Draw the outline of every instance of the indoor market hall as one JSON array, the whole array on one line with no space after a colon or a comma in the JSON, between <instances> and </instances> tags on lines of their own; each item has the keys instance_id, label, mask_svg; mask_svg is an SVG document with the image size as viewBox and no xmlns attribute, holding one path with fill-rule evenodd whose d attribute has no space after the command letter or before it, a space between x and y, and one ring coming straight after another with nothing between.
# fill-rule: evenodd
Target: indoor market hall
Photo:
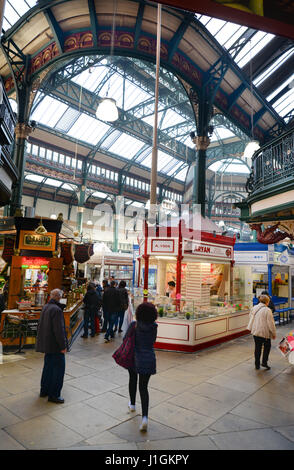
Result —
<instances>
[{"instance_id":1,"label":"indoor market hall","mask_svg":"<svg viewBox=\"0 0 294 470\"><path fill-rule=\"evenodd\" d=\"M294 99L294 5L288 0L260 0L235 2L188 0L16 0L0 0L1 45L0 50L0 452L28 450L20 455L31 457L30 451L97 451L94 456L100 464L144 468L159 465L196 465L196 451L276 451L294 450Z\"/></svg>"}]
</instances>

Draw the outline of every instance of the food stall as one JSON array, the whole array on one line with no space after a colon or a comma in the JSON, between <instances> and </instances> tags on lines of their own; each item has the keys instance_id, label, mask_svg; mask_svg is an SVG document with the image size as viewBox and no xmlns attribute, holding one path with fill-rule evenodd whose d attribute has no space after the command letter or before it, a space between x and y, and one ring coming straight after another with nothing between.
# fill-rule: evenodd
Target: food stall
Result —
<instances>
[{"instance_id":1,"label":"food stall","mask_svg":"<svg viewBox=\"0 0 294 470\"><path fill-rule=\"evenodd\" d=\"M2 312L0 323L0 340L3 346L14 346L18 344L27 345L35 343L38 321L42 308L48 300L49 293L56 288L62 288L64 273L63 258L59 256L59 236L62 225L62 220L58 220L20 217L15 217L15 225L16 231L13 252L9 261L8 294L7 309ZM65 305L64 314L66 330L69 343L71 343L81 326L83 319L81 308L83 293L68 291L62 300Z\"/></svg>"},{"instance_id":2,"label":"food stall","mask_svg":"<svg viewBox=\"0 0 294 470\"><path fill-rule=\"evenodd\" d=\"M107 252L104 248L103 244L98 244L97 248L94 244L94 255L87 261L85 269L87 277L92 280L96 280L102 283L103 279L108 279L112 278L118 282L125 281L128 289L131 288L133 280L133 255L127 253L111 252L108 248Z\"/></svg>"},{"instance_id":3,"label":"food stall","mask_svg":"<svg viewBox=\"0 0 294 470\"><path fill-rule=\"evenodd\" d=\"M176 225L163 227L157 226L149 227L146 222L144 236L139 240L140 250L137 262L139 266L138 287L134 291L134 309L142 300L154 302L158 310L158 333L155 347L161 349L192 352L248 333L247 328L250 304L247 298L238 299L233 296L233 272L234 258L233 254L235 238L222 235L216 225L206 219L202 219L198 225L201 229L190 228L182 219ZM156 290L149 290L148 273L149 265L157 266L157 283ZM167 294L168 283L171 279L175 285L174 292Z\"/></svg>"}]
</instances>

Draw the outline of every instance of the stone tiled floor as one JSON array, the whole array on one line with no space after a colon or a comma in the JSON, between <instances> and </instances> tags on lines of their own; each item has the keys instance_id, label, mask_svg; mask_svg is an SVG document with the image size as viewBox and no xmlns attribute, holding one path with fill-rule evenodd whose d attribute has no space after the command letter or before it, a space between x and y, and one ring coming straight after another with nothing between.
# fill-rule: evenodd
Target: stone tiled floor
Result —
<instances>
[{"instance_id":1,"label":"stone tiled floor","mask_svg":"<svg viewBox=\"0 0 294 470\"><path fill-rule=\"evenodd\" d=\"M4 362L0 366L0 450L42 449L167 450L189 450L278 449L285 450L294 448L294 367L287 362L276 348L279 339L291 329L291 325L278 327L278 339L273 341L270 358L271 370L255 370L253 358L253 341L251 335L193 354L157 351L157 374L150 379L150 407L148 432L143 434L138 431L141 411L139 396L136 413L128 414L128 372L115 364L111 356L113 351L120 344L121 336L108 344L104 344L102 335L84 340L79 337L66 357L66 373L63 391L64 405L56 405L38 396L40 378L43 362L43 355L27 349L24 355L4 356Z\"/></svg>"}]
</instances>

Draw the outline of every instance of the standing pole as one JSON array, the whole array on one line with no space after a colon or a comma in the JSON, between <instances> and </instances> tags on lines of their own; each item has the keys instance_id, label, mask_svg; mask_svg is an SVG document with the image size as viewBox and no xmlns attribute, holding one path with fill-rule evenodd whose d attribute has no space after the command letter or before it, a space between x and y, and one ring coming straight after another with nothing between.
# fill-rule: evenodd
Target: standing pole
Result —
<instances>
[{"instance_id":1,"label":"standing pole","mask_svg":"<svg viewBox=\"0 0 294 470\"><path fill-rule=\"evenodd\" d=\"M158 123L158 105L159 83L160 59L161 35L161 4L158 4L157 11L157 36L156 59L156 68L155 91L155 102L154 117L153 140L152 156L151 173L150 202L150 206L151 220L154 220L156 210L157 196L157 166L158 154L157 141L158 137L157 133Z\"/></svg>"}]
</instances>

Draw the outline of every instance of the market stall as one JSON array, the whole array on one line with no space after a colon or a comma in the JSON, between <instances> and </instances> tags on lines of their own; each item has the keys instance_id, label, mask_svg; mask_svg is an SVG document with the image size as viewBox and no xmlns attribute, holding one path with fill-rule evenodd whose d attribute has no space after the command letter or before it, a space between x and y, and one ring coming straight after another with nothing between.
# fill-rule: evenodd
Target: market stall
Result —
<instances>
[{"instance_id":1,"label":"market stall","mask_svg":"<svg viewBox=\"0 0 294 470\"><path fill-rule=\"evenodd\" d=\"M267 245L256 242L250 243L236 243L234 249L234 258L235 262L234 275L234 295L245 296L251 296L253 303L257 303L257 299L263 290L267 290L277 308L284 308L290 306L291 273L294 266L294 257L292 252L286 245L280 244Z\"/></svg>"},{"instance_id":2,"label":"market stall","mask_svg":"<svg viewBox=\"0 0 294 470\"><path fill-rule=\"evenodd\" d=\"M8 290L7 308L1 313L0 328L0 339L3 346L9 346L35 344L38 320L42 309L48 299L49 294L54 288L63 288L65 272L63 262L63 258L59 256L58 241L63 220L59 220L19 217L14 217L16 233L13 242L13 246L9 246L9 252L4 248L2 254L8 266L7 282ZM69 289L64 291L64 297L61 301L65 304L64 315L67 335L70 343L81 326L83 320L81 311L83 292Z\"/></svg>"},{"instance_id":3,"label":"market stall","mask_svg":"<svg viewBox=\"0 0 294 470\"><path fill-rule=\"evenodd\" d=\"M204 218L198 225L202 230L189 228L182 219L176 226L161 227L149 227L146 223L144 235L140 240L140 254L137 262L140 266L139 279L139 288L134 291L134 307L144 299L155 303L159 312L156 348L191 352L248 333L246 329L250 304L247 299L233 298L233 254L235 238L225 236L218 232L218 227ZM150 265L157 267L157 281L156 290L149 289L148 271Z\"/></svg>"},{"instance_id":4,"label":"market stall","mask_svg":"<svg viewBox=\"0 0 294 470\"><path fill-rule=\"evenodd\" d=\"M133 280L133 255L131 254L114 252L101 250L102 251L96 250L94 245L94 254L86 264L86 275L89 279L99 281L101 284L104 278L108 280L111 278L115 280L119 283L122 279L125 281L128 289L131 288Z\"/></svg>"}]
</instances>

